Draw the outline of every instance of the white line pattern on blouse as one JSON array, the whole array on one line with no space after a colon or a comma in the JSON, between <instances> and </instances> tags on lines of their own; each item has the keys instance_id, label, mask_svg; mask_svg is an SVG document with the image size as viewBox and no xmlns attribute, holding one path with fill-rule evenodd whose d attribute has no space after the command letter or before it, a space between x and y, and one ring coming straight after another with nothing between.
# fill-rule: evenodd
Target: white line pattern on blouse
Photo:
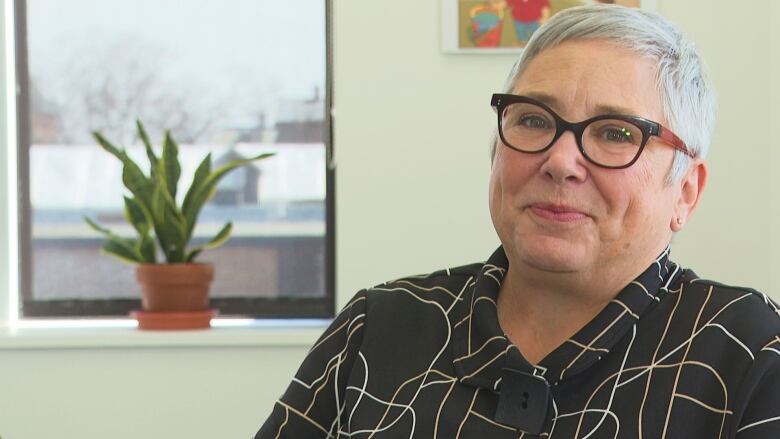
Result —
<instances>
[{"instance_id":1,"label":"white line pattern on blouse","mask_svg":"<svg viewBox=\"0 0 780 439\"><path fill-rule=\"evenodd\" d=\"M506 270L506 257L500 248L488 262L445 270L426 276L407 277L362 291L343 309L311 350L295 378L256 438L367 438L398 437L419 438L482 437L511 438L622 438L711 437L748 439L780 436L780 308L764 294L699 279L668 260L668 249L593 320L537 365L528 364L499 328L495 301ZM552 393L545 430L537 436L495 421L495 408L502 389L501 371L506 367L524 369L548 382Z\"/></svg>"}]
</instances>

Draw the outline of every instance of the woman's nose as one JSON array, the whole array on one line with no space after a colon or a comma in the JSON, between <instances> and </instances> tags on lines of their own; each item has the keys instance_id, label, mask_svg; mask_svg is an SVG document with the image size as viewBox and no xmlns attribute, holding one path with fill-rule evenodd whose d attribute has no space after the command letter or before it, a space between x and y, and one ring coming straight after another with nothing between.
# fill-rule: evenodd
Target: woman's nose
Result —
<instances>
[{"instance_id":1,"label":"woman's nose","mask_svg":"<svg viewBox=\"0 0 780 439\"><path fill-rule=\"evenodd\" d=\"M586 161L579 148L575 134L570 131L566 131L560 136L548 150L544 152L545 158L541 168L546 177L551 179L557 184L563 184L567 182L581 182L585 180L587 173Z\"/></svg>"}]
</instances>

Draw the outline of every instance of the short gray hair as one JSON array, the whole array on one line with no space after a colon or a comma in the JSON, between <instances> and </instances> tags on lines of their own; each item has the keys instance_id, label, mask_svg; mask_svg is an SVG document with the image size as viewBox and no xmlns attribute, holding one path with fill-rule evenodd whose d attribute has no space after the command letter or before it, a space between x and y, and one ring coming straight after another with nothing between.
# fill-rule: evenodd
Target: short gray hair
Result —
<instances>
[{"instance_id":1,"label":"short gray hair","mask_svg":"<svg viewBox=\"0 0 780 439\"><path fill-rule=\"evenodd\" d=\"M533 59L543 51L567 41L593 39L604 40L617 44L655 61L658 66L656 78L665 117L671 129L683 140L695 157L705 157L709 149L715 120L715 95L714 88L707 75L704 63L693 44L684 37L676 26L658 14L639 9L606 4L596 4L566 9L556 14L534 33L510 73L505 85L505 93L511 93L517 81ZM667 177L668 182L679 181L690 164L690 158L677 150L672 167ZM496 140L491 145L491 158L495 155Z\"/></svg>"}]
</instances>

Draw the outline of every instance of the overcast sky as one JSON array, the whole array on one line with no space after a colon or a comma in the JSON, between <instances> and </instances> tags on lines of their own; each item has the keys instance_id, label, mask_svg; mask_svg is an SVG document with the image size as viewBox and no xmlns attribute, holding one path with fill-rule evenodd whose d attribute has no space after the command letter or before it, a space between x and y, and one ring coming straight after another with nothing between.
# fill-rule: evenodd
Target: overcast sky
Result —
<instances>
[{"instance_id":1,"label":"overcast sky","mask_svg":"<svg viewBox=\"0 0 780 439\"><path fill-rule=\"evenodd\" d=\"M315 86L322 88L324 81L324 1L318 0L274 1L262 0L28 0L28 36L31 70L45 68L52 63L61 62L63 56L72 56L71 45L109 41L120 36L160 47L170 56L161 67L173 72L188 72L180 77L196 80L218 93L231 87L227 82L255 80L273 84L272 88L284 97L310 97Z\"/></svg>"}]
</instances>

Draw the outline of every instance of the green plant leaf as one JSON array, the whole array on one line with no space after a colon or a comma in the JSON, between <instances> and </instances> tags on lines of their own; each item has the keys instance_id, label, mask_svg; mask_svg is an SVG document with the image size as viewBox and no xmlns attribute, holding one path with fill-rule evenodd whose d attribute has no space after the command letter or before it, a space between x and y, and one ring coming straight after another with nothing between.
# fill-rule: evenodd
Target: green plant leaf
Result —
<instances>
[{"instance_id":1,"label":"green plant leaf","mask_svg":"<svg viewBox=\"0 0 780 439\"><path fill-rule=\"evenodd\" d=\"M185 217L187 226L188 236L191 237L197 217L197 211L193 211L192 205L194 196L198 189L203 183L211 172L211 153L208 153L201 162L196 170L191 184L186 194L182 204L182 211Z\"/></svg>"},{"instance_id":2,"label":"green plant leaf","mask_svg":"<svg viewBox=\"0 0 780 439\"><path fill-rule=\"evenodd\" d=\"M151 212L155 227L165 221L165 210L164 197L163 193L165 189L158 179L155 183L153 192L150 200Z\"/></svg>"},{"instance_id":3,"label":"green plant leaf","mask_svg":"<svg viewBox=\"0 0 780 439\"><path fill-rule=\"evenodd\" d=\"M149 263L153 264L157 262L156 259L156 248L154 239L148 234L142 236L137 245L136 250L139 255L144 263Z\"/></svg>"},{"instance_id":4,"label":"green plant leaf","mask_svg":"<svg viewBox=\"0 0 780 439\"><path fill-rule=\"evenodd\" d=\"M134 227L141 237L148 235L153 226L151 215L142 204L133 198L125 196L124 198L125 202L125 216L128 222Z\"/></svg>"},{"instance_id":5,"label":"green plant leaf","mask_svg":"<svg viewBox=\"0 0 780 439\"><path fill-rule=\"evenodd\" d=\"M179 263L184 262L185 257L186 237L183 224L175 220L174 216L170 214L167 215L168 221L162 224L158 230L158 235L162 234L166 235L167 247L164 252L168 263Z\"/></svg>"},{"instance_id":6,"label":"green plant leaf","mask_svg":"<svg viewBox=\"0 0 780 439\"><path fill-rule=\"evenodd\" d=\"M154 153L153 148L146 131L140 119L136 119L136 123L138 135L145 147L146 153L150 163L151 173L152 179L154 179L156 169L158 160L159 160Z\"/></svg>"},{"instance_id":7,"label":"green plant leaf","mask_svg":"<svg viewBox=\"0 0 780 439\"><path fill-rule=\"evenodd\" d=\"M85 216L84 219L85 221L91 228L100 233L108 236L113 234L110 230L97 224L97 223L88 217Z\"/></svg>"},{"instance_id":8,"label":"green plant leaf","mask_svg":"<svg viewBox=\"0 0 780 439\"><path fill-rule=\"evenodd\" d=\"M171 263L180 262L183 257L183 250L186 243L184 236L184 226L177 218L175 207L169 204L170 196L167 192L166 183L160 179L155 182L155 187L152 198L152 214L156 236L167 262Z\"/></svg>"},{"instance_id":9,"label":"green plant leaf","mask_svg":"<svg viewBox=\"0 0 780 439\"><path fill-rule=\"evenodd\" d=\"M153 226L153 222L150 213L146 211L144 207L133 198L125 197L125 215L128 222L131 223L138 233L140 238L135 245L134 250L142 262L149 263L156 263L156 249L154 239L150 236Z\"/></svg>"},{"instance_id":10,"label":"green plant leaf","mask_svg":"<svg viewBox=\"0 0 780 439\"><path fill-rule=\"evenodd\" d=\"M210 241L200 247L204 249L210 249L215 248L225 243L229 238L231 234L233 225L232 226L232 222L227 222L223 227Z\"/></svg>"},{"instance_id":11,"label":"green plant leaf","mask_svg":"<svg viewBox=\"0 0 780 439\"><path fill-rule=\"evenodd\" d=\"M103 251L125 262L132 263L137 263L144 262L136 250L136 244L135 240L120 238L115 236L108 239L103 247Z\"/></svg>"},{"instance_id":12,"label":"green plant leaf","mask_svg":"<svg viewBox=\"0 0 780 439\"><path fill-rule=\"evenodd\" d=\"M168 131L166 131L163 146L162 162L164 163L164 174L166 181L168 191L173 199L176 200L177 187L181 172L180 164L178 158L178 145L173 139Z\"/></svg>"},{"instance_id":13,"label":"green plant leaf","mask_svg":"<svg viewBox=\"0 0 780 439\"><path fill-rule=\"evenodd\" d=\"M123 164L123 169L122 178L124 184L136 198L138 201L148 208L150 205L150 199L153 188L153 184L144 174L136 163L128 156L124 150L120 150L113 145L98 132L93 132L93 136L104 149L119 159Z\"/></svg>"},{"instance_id":14,"label":"green plant leaf","mask_svg":"<svg viewBox=\"0 0 780 439\"><path fill-rule=\"evenodd\" d=\"M177 243L179 247L183 249L186 245L188 240L187 233L186 220L181 211L176 204L172 195L167 191L165 182L160 181L159 183L161 188L160 192L165 210L165 218L176 226L176 233L173 237Z\"/></svg>"},{"instance_id":15,"label":"green plant leaf","mask_svg":"<svg viewBox=\"0 0 780 439\"><path fill-rule=\"evenodd\" d=\"M232 223L228 221L223 227L211 240L206 243L201 245L194 248L188 253L186 258L186 262L192 262L197 255L201 252L206 249L211 249L220 246L226 242L230 237L232 230Z\"/></svg>"},{"instance_id":16,"label":"green plant leaf","mask_svg":"<svg viewBox=\"0 0 780 439\"><path fill-rule=\"evenodd\" d=\"M201 250L191 250L187 255L187 257L185 261L186 263L190 263L194 262L195 258L201 253Z\"/></svg>"},{"instance_id":17,"label":"green plant leaf","mask_svg":"<svg viewBox=\"0 0 780 439\"><path fill-rule=\"evenodd\" d=\"M146 258L139 251L139 241L120 237L112 232L108 229L99 225L88 217L84 217L85 222L93 229L107 237L102 250L107 253L118 258L124 262L135 263L146 262ZM147 234L147 241L152 239ZM152 252L154 252L153 240L152 242Z\"/></svg>"},{"instance_id":18,"label":"green plant leaf","mask_svg":"<svg viewBox=\"0 0 780 439\"><path fill-rule=\"evenodd\" d=\"M121 161L123 161L123 153L109 141L103 137L101 133L94 131L92 134L93 136L101 147L116 157Z\"/></svg>"},{"instance_id":19,"label":"green plant leaf","mask_svg":"<svg viewBox=\"0 0 780 439\"><path fill-rule=\"evenodd\" d=\"M200 182L193 181L193 185L190 189L193 193L186 208L183 206L183 213L189 227L188 236L191 236L195 224L199 213L204 204L214 195L218 183L226 174L235 169L251 162L264 159L273 156L273 153L265 153L254 157L243 159L233 160L211 172Z\"/></svg>"}]
</instances>

